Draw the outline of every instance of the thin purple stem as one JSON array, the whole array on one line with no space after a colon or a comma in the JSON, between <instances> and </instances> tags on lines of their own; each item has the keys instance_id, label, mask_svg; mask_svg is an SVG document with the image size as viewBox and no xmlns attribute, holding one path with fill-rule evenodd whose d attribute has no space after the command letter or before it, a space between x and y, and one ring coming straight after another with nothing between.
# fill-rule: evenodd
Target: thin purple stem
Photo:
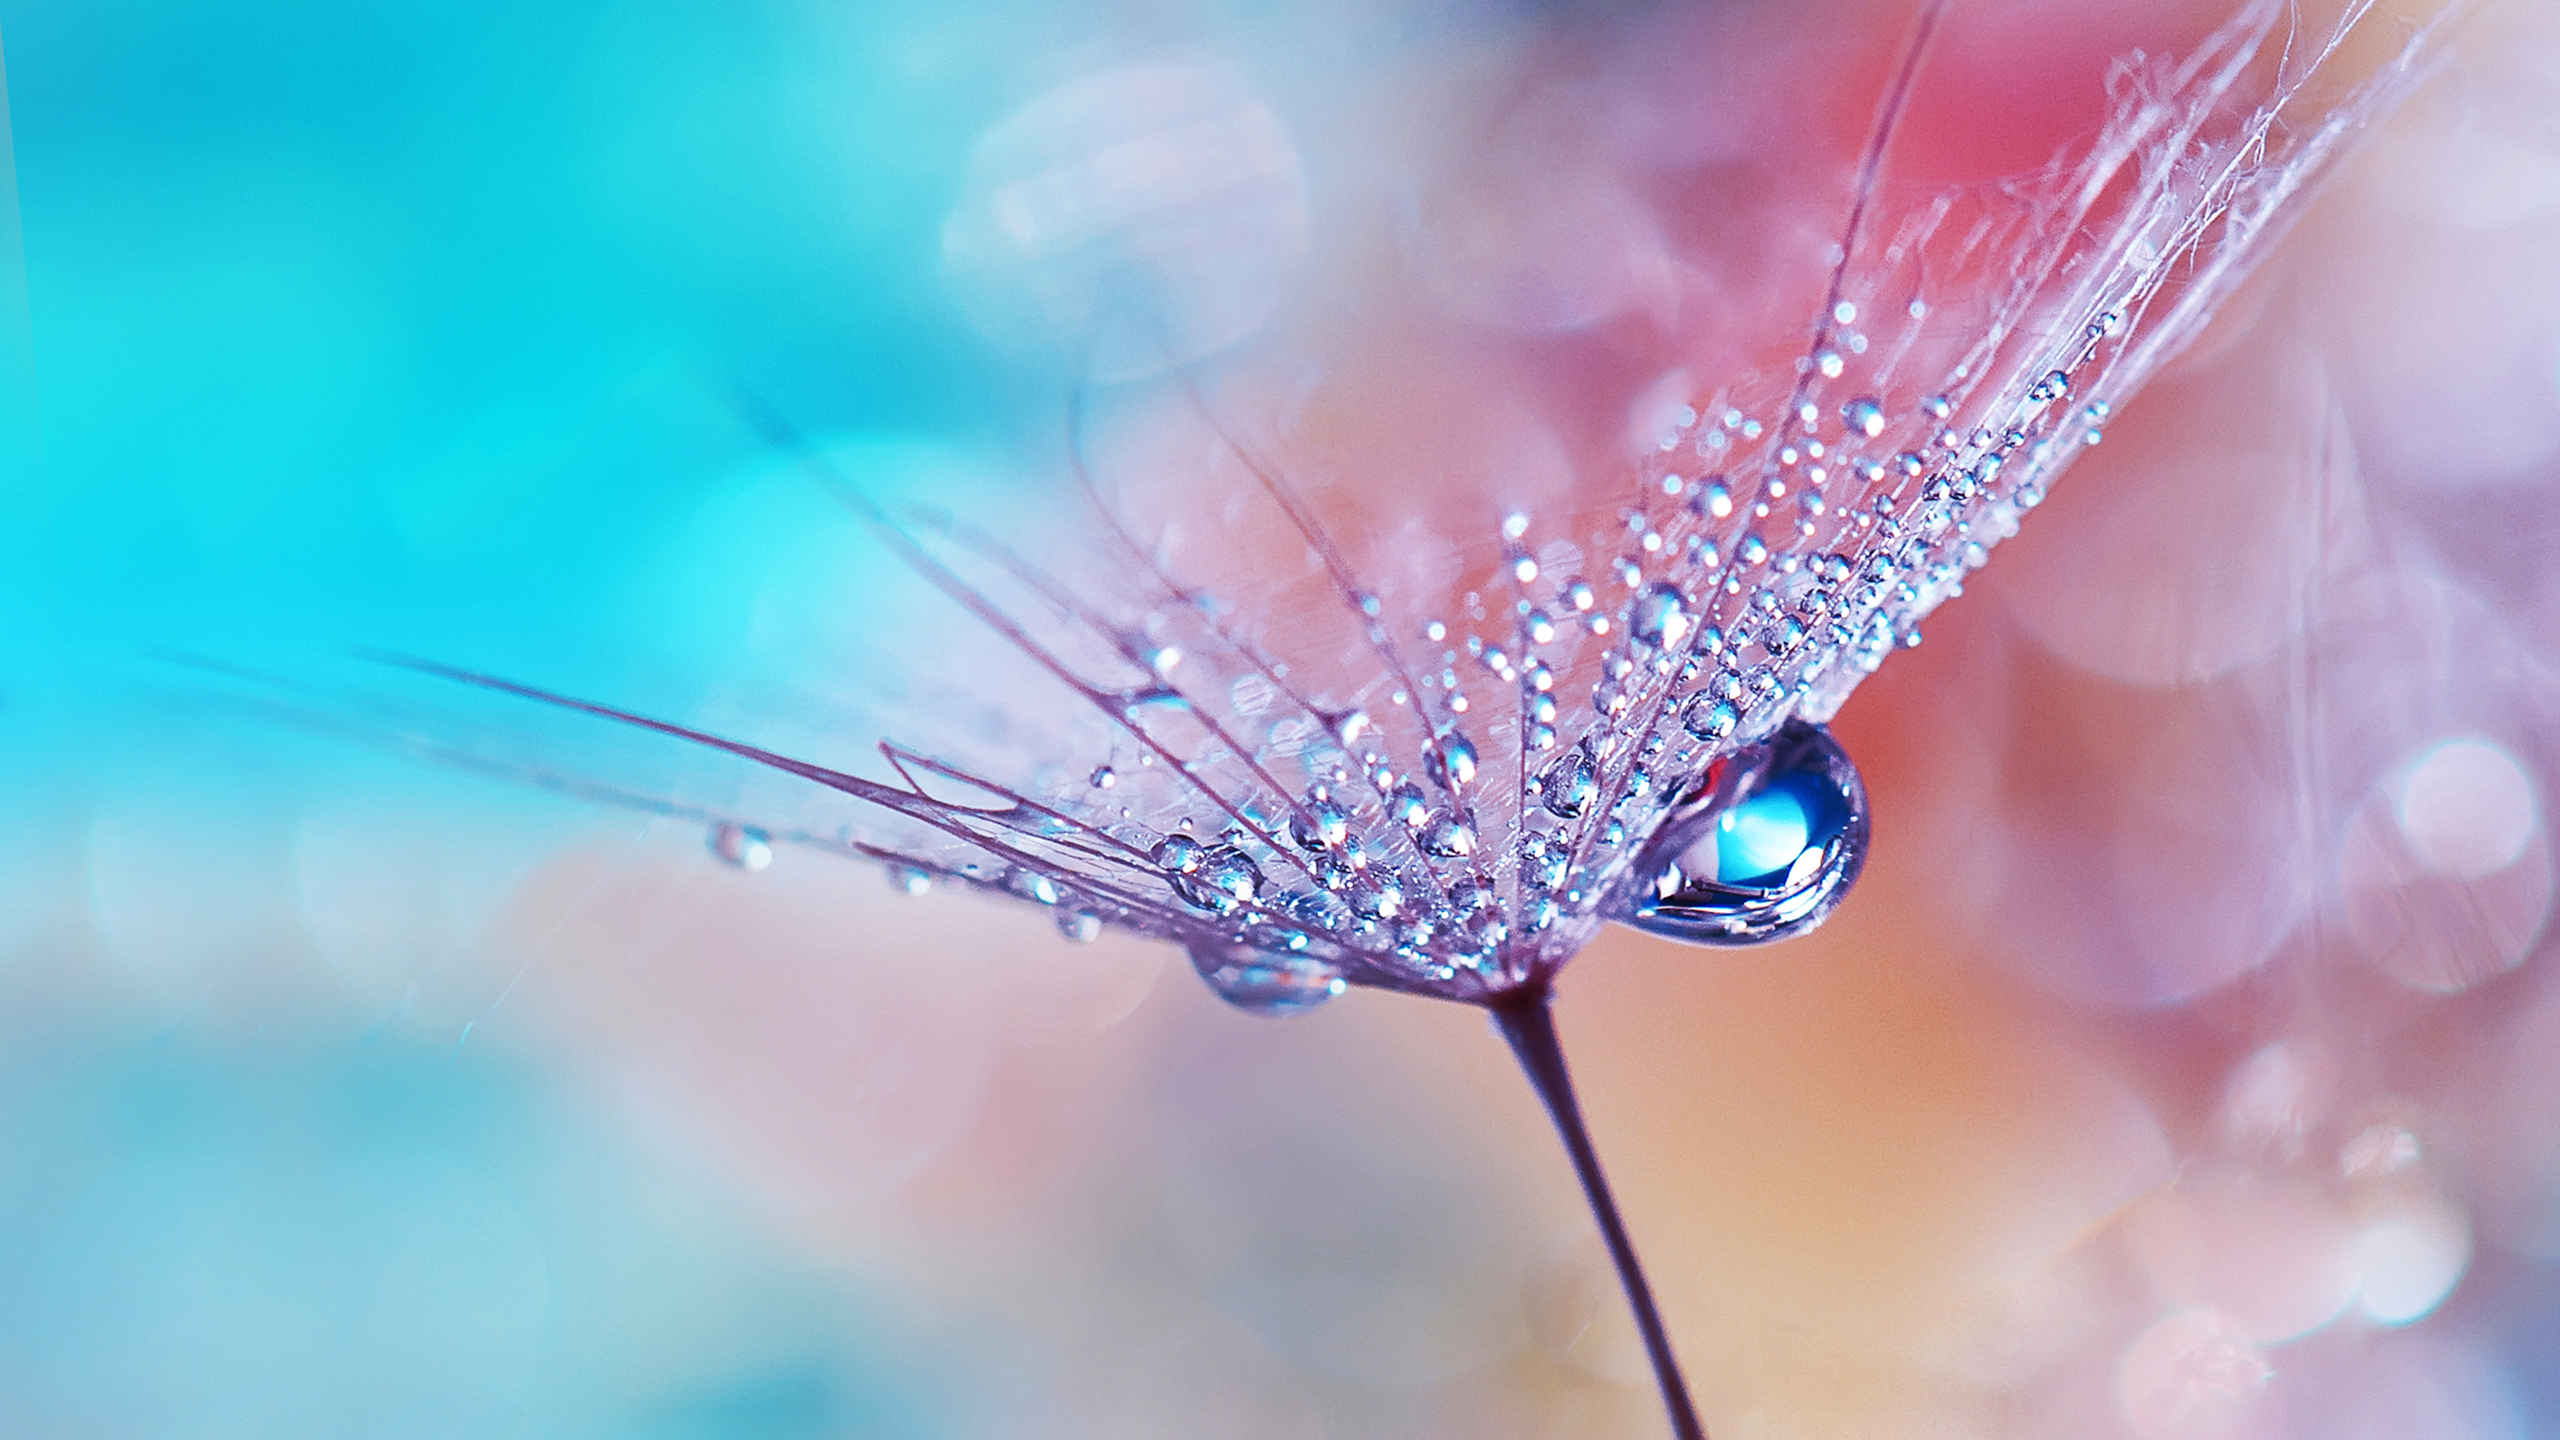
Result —
<instances>
[{"instance_id":1,"label":"thin purple stem","mask_svg":"<svg viewBox=\"0 0 2560 1440\"><path fill-rule=\"evenodd\" d=\"M1543 981L1511 992L1488 1007L1494 1020L1550 1114L1574 1166L1626 1294L1660 1388L1675 1440L1708 1440L1691 1401L1650 1288L1625 1229L1581 1115L1551 1014L1551 990Z\"/></svg>"}]
</instances>

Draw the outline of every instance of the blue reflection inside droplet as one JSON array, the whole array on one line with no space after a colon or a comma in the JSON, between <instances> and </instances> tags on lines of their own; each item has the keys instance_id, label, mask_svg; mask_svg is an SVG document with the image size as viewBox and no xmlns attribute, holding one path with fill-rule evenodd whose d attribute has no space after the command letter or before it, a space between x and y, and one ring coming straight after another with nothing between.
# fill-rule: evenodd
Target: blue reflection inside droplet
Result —
<instances>
[{"instance_id":1,"label":"blue reflection inside droplet","mask_svg":"<svg viewBox=\"0 0 2560 1440\"><path fill-rule=\"evenodd\" d=\"M1731 806L1717 820L1717 884L1766 887L1780 882L1805 849L1826 843L1840 822L1832 813L1842 808L1822 776L1804 770L1772 777L1757 792Z\"/></svg>"}]
</instances>

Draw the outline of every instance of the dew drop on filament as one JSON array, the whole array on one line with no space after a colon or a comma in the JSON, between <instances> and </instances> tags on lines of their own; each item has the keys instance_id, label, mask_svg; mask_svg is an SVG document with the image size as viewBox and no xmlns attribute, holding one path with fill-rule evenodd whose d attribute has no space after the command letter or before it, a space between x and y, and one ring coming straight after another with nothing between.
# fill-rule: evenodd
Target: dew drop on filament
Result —
<instances>
[{"instance_id":1,"label":"dew drop on filament","mask_svg":"<svg viewBox=\"0 0 2560 1440\"><path fill-rule=\"evenodd\" d=\"M733 868L752 873L768 868L774 857L770 837L765 830L722 821L711 829L707 842L712 854L723 863Z\"/></svg>"},{"instance_id":2,"label":"dew drop on filament","mask_svg":"<svg viewBox=\"0 0 2560 1440\"><path fill-rule=\"evenodd\" d=\"M1247 1013L1267 1017L1281 1017L1307 1012L1342 993L1346 987L1339 968L1315 957L1301 954L1275 954L1239 944L1205 941L1188 946L1188 954L1197 973L1224 1000Z\"/></svg>"},{"instance_id":3,"label":"dew drop on filament","mask_svg":"<svg viewBox=\"0 0 2560 1440\"><path fill-rule=\"evenodd\" d=\"M1825 728L1792 720L1767 742L1732 755L1708 771L1697 793L1680 807L1644 850L1637 873L1652 877L1620 918L1643 930L1695 943L1718 945L1754 944L1804 933L1824 919L1846 894L1863 865L1869 830L1867 799L1855 767Z\"/></svg>"}]
</instances>

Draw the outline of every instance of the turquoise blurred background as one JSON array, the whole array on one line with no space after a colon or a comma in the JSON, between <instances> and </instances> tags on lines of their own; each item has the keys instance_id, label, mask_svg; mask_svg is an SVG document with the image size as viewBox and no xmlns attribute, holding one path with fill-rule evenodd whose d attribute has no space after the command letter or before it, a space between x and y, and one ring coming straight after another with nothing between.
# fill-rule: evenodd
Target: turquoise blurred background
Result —
<instances>
[{"instance_id":1,"label":"turquoise blurred background","mask_svg":"<svg viewBox=\"0 0 2560 1440\"><path fill-rule=\"evenodd\" d=\"M1037 18L927 4L17 2L0 5L23 273L12 242L0 295L0 480L7 537L0 597L0 1360L0 1435L933 1436L947 1378L903 1311L781 1252L726 1186L650 1145L523 1046L460 1043L470 1020L408 1024L405 1002L314 980L308 948L248 897L317 795L363 814L408 816L455 777L225 713L164 650L295 676L363 643L599 687L680 692L740 660L757 548L822 507L774 484L722 395L743 386L816 431L967 449L997 436L1002 386L942 294L937 229L958 162L997 104L974 80L1039 38ZM487 894L498 895L580 817L495 784L473 791L445 836L498 833ZM81 859L130 836L127 903ZM462 1015L502 994L470 982Z\"/></svg>"}]
</instances>

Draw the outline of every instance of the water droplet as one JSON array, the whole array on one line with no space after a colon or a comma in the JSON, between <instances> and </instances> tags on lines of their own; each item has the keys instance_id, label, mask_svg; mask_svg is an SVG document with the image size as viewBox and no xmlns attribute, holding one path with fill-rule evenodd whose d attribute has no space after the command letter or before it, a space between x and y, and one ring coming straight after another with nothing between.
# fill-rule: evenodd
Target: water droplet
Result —
<instances>
[{"instance_id":1,"label":"water droplet","mask_svg":"<svg viewBox=\"0 0 2560 1440\"><path fill-rule=\"evenodd\" d=\"M1420 847L1428 854L1441 859L1460 858L1474 853L1477 843L1476 833L1471 821L1455 811L1442 811L1425 826L1419 839Z\"/></svg>"},{"instance_id":2,"label":"water droplet","mask_svg":"<svg viewBox=\"0 0 2560 1440\"><path fill-rule=\"evenodd\" d=\"M2051 402L2068 394L2071 386L2071 378L2067 372L2057 369L2048 372L2025 393L2029 401L2040 404Z\"/></svg>"},{"instance_id":3,"label":"water droplet","mask_svg":"<svg viewBox=\"0 0 2560 1440\"><path fill-rule=\"evenodd\" d=\"M1815 352L1810 358L1811 368L1825 378L1834 379L1841 377L1845 367L1843 357L1836 351L1827 348Z\"/></svg>"},{"instance_id":4,"label":"water droplet","mask_svg":"<svg viewBox=\"0 0 2560 1440\"><path fill-rule=\"evenodd\" d=\"M1089 909L1061 910L1055 918L1057 927L1063 937L1075 943L1090 943L1099 938L1104 925L1099 914Z\"/></svg>"},{"instance_id":5,"label":"water droplet","mask_svg":"<svg viewBox=\"0 0 2560 1440\"><path fill-rule=\"evenodd\" d=\"M1920 403L1923 411L1933 418L1943 421L1952 413L1952 404L1947 396L1942 394L1929 396Z\"/></svg>"},{"instance_id":6,"label":"water droplet","mask_svg":"<svg viewBox=\"0 0 2560 1440\"><path fill-rule=\"evenodd\" d=\"M1321 931L1340 932L1351 925L1353 916L1349 903L1331 889L1320 889L1297 894L1287 904L1287 909L1301 921Z\"/></svg>"},{"instance_id":7,"label":"water droplet","mask_svg":"<svg viewBox=\"0 0 2560 1440\"><path fill-rule=\"evenodd\" d=\"M907 896L921 896L929 891L932 881L931 873L922 868L907 864L892 864L887 869L887 876L892 889Z\"/></svg>"},{"instance_id":8,"label":"water droplet","mask_svg":"<svg viewBox=\"0 0 2560 1440\"><path fill-rule=\"evenodd\" d=\"M1418 829L1428 820L1429 810L1427 798L1419 786L1407 781L1396 786L1387 796L1387 811L1390 819L1410 829Z\"/></svg>"},{"instance_id":9,"label":"water droplet","mask_svg":"<svg viewBox=\"0 0 2560 1440\"><path fill-rule=\"evenodd\" d=\"M1261 869L1248 857L1233 846L1221 845L1200 850L1196 865L1188 870L1169 872L1173 890L1186 903L1213 914L1224 915L1257 899L1265 879Z\"/></svg>"},{"instance_id":10,"label":"water droplet","mask_svg":"<svg viewBox=\"0 0 2560 1440\"><path fill-rule=\"evenodd\" d=\"M1675 649L1685 640L1694 623L1688 607L1687 597L1677 586L1666 581L1653 583L1632 605L1629 612L1629 636L1635 643L1653 649Z\"/></svg>"},{"instance_id":11,"label":"water droplet","mask_svg":"<svg viewBox=\"0 0 2560 1440\"><path fill-rule=\"evenodd\" d=\"M1016 868L1006 875L1006 888L1016 896L1044 906L1056 906L1061 897L1054 880L1045 873L1035 870Z\"/></svg>"},{"instance_id":12,"label":"water droplet","mask_svg":"<svg viewBox=\"0 0 2560 1440\"><path fill-rule=\"evenodd\" d=\"M1708 692L1700 692L1689 701L1682 714L1682 725L1693 737L1710 742L1720 741L1731 735L1739 723L1739 713L1733 704Z\"/></svg>"},{"instance_id":13,"label":"water droplet","mask_svg":"<svg viewBox=\"0 0 2560 1440\"><path fill-rule=\"evenodd\" d=\"M1887 425L1886 414L1879 400L1872 396L1853 399L1842 407L1842 417L1845 425L1852 433L1872 439L1881 436Z\"/></svg>"},{"instance_id":14,"label":"water droplet","mask_svg":"<svg viewBox=\"0 0 2560 1440\"><path fill-rule=\"evenodd\" d=\"M1561 593L1566 602L1578 613L1589 613L1596 605L1596 594L1587 581L1577 579L1568 583Z\"/></svg>"},{"instance_id":15,"label":"water droplet","mask_svg":"<svg viewBox=\"0 0 2560 1440\"><path fill-rule=\"evenodd\" d=\"M1358 917L1372 921L1390 920L1401 911L1403 904L1403 891L1400 883L1392 874L1381 872L1369 876L1349 889L1348 904Z\"/></svg>"},{"instance_id":16,"label":"water droplet","mask_svg":"<svg viewBox=\"0 0 2560 1440\"><path fill-rule=\"evenodd\" d=\"M1553 619L1544 610L1531 610L1523 617L1522 626L1523 634L1530 643L1541 645L1551 643L1557 635Z\"/></svg>"},{"instance_id":17,"label":"water droplet","mask_svg":"<svg viewBox=\"0 0 2560 1440\"><path fill-rule=\"evenodd\" d=\"M1094 768L1088 778L1090 786L1097 789L1109 789L1116 785L1118 777L1114 768L1108 765L1101 765Z\"/></svg>"},{"instance_id":18,"label":"water droplet","mask_svg":"<svg viewBox=\"0 0 2560 1440\"><path fill-rule=\"evenodd\" d=\"M1745 566L1755 566L1763 563L1769 558L1770 547L1756 531L1745 535L1736 547L1736 561Z\"/></svg>"},{"instance_id":19,"label":"water droplet","mask_svg":"<svg viewBox=\"0 0 2560 1440\"><path fill-rule=\"evenodd\" d=\"M1437 740L1425 757L1426 775L1441 789L1455 791L1473 783L1478 769L1478 753L1472 743L1462 734L1450 732Z\"/></svg>"},{"instance_id":20,"label":"water droplet","mask_svg":"<svg viewBox=\"0 0 2560 1440\"><path fill-rule=\"evenodd\" d=\"M1320 717L1337 742L1346 747L1356 742L1370 727L1371 721L1365 710L1355 708L1338 712L1320 713Z\"/></svg>"},{"instance_id":21,"label":"water droplet","mask_svg":"<svg viewBox=\"0 0 2560 1440\"><path fill-rule=\"evenodd\" d=\"M1289 828L1292 840L1303 849L1310 851L1341 847L1348 841L1350 814L1346 807L1324 795L1310 794L1290 817Z\"/></svg>"},{"instance_id":22,"label":"water droplet","mask_svg":"<svg viewBox=\"0 0 2560 1440\"><path fill-rule=\"evenodd\" d=\"M1825 729L1792 720L1764 745L1751 747L1709 771L1707 788L1657 833L1638 863L1655 881L1622 919L1655 933L1706 944L1752 944L1799 934L1819 923L1844 897L1863 865L1869 830L1866 795L1854 766Z\"/></svg>"},{"instance_id":23,"label":"water droplet","mask_svg":"<svg viewBox=\"0 0 2560 1440\"><path fill-rule=\"evenodd\" d=\"M1158 867L1170 873L1187 874L1194 872L1199 868L1205 849L1198 841L1187 835L1176 834L1168 836L1152 849L1151 858Z\"/></svg>"},{"instance_id":24,"label":"water droplet","mask_svg":"<svg viewBox=\"0 0 2560 1440\"><path fill-rule=\"evenodd\" d=\"M710 852L724 864L751 873L766 869L774 859L770 836L765 830L722 821L711 828L708 838Z\"/></svg>"},{"instance_id":25,"label":"water droplet","mask_svg":"<svg viewBox=\"0 0 2560 1440\"><path fill-rule=\"evenodd\" d=\"M1304 1013L1343 993L1346 986L1338 968L1316 957L1293 954L1276 954L1229 942L1205 941L1192 943L1187 950L1195 970L1223 1000L1253 1015L1275 1017Z\"/></svg>"},{"instance_id":26,"label":"water droplet","mask_svg":"<svg viewBox=\"0 0 2560 1440\"><path fill-rule=\"evenodd\" d=\"M1537 782L1542 803L1549 812L1561 818L1571 819L1580 816L1596 789L1596 776L1591 757L1585 749L1577 747L1542 771Z\"/></svg>"},{"instance_id":27,"label":"water droplet","mask_svg":"<svg viewBox=\"0 0 2560 1440\"><path fill-rule=\"evenodd\" d=\"M1535 581L1539 573L1539 566L1535 559L1525 554L1514 555L1511 561L1511 571L1514 578L1518 583L1525 585Z\"/></svg>"},{"instance_id":28,"label":"water droplet","mask_svg":"<svg viewBox=\"0 0 2560 1440\"><path fill-rule=\"evenodd\" d=\"M1531 520L1526 514L1514 512L1506 517L1501 527L1504 538L1510 540L1517 540L1524 536Z\"/></svg>"}]
</instances>

